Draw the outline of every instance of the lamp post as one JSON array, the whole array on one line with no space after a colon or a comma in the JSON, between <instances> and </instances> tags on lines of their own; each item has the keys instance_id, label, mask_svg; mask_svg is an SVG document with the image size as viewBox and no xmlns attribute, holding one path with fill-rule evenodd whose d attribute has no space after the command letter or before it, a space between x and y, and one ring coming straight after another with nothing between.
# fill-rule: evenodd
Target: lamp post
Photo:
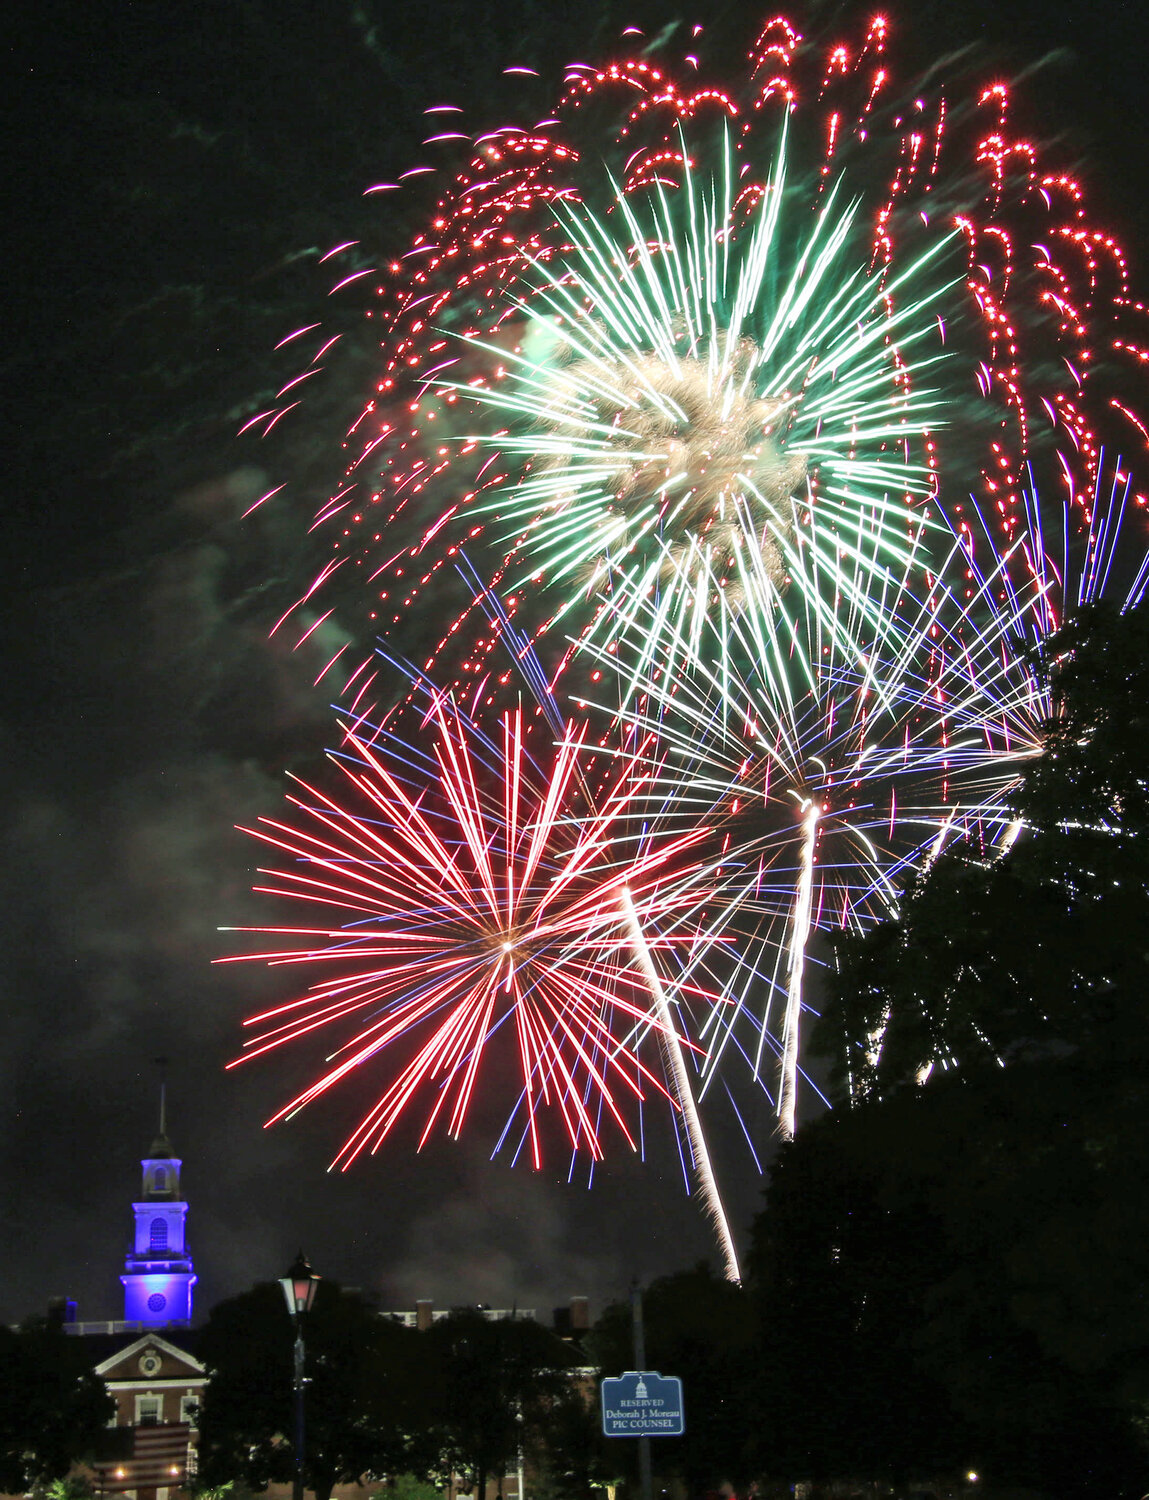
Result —
<instances>
[{"instance_id":1,"label":"lamp post","mask_svg":"<svg viewBox=\"0 0 1149 1500\"><path fill-rule=\"evenodd\" d=\"M280 1282L295 1329L293 1380L295 1412L293 1500L303 1500L304 1424L304 1390L307 1383L304 1368L303 1315L310 1310L320 1278L312 1270L301 1250L293 1264Z\"/></svg>"}]
</instances>

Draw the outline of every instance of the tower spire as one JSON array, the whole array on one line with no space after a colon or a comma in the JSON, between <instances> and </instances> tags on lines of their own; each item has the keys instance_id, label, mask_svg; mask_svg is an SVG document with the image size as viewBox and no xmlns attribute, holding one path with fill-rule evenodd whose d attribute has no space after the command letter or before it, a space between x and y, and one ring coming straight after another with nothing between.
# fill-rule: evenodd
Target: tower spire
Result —
<instances>
[{"instance_id":1,"label":"tower spire","mask_svg":"<svg viewBox=\"0 0 1149 1500\"><path fill-rule=\"evenodd\" d=\"M154 1061L159 1070L160 1080L159 1136L166 1139L166 1071L169 1060L165 1057L159 1057Z\"/></svg>"},{"instance_id":2,"label":"tower spire","mask_svg":"<svg viewBox=\"0 0 1149 1500\"><path fill-rule=\"evenodd\" d=\"M125 1299L125 1320L155 1327L188 1324L191 1318L192 1292L197 1280L185 1237L188 1206L180 1190L181 1160L176 1157L166 1134L166 1057L154 1059L160 1071L159 1134L141 1164L143 1173L140 1200L134 1203L135 1229L133 1248L127 1257L122 1277Z\"/></svg>"},{"instance_id":3,"label":"tower spire","mask_svg":"<svg viewBox=\"0 0 1149 1500\"><path fill-rule=\"evenodd\" d=\"M154 1061L159 1073L159 1132L152 1146L152 1156L157 1157L171 1154L171 1145L167 1137L166 1122L166 1073L168 1062L167 1057L158 1057Z\"/></svg>"}]
</instances>

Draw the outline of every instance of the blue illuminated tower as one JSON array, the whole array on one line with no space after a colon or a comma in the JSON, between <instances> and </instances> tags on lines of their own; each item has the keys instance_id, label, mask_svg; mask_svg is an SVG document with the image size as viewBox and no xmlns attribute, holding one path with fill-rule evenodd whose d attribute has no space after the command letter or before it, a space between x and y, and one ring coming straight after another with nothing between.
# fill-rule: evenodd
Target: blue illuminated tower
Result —
<instances>
[{"instance_id":1,"label":"blue illuminated tower","mask_svg":"<svg viewBox=\"0 0 1149 1500\"><path fill-rule=\"evenodd\" d=\"M120 1278L125 1290L124 1320L154 1327L189 1325L192 1317L192 1292L197 1280L185 1240L188 1205L180 1196L180 1159L174 1157L166 1132L165 1091L161 1085L160 1128L149 1155L143 1159L141 1200L133 1204L135 1219L134 1247L125 1260L125 1272Z\"/></svg>"}]
</instances>

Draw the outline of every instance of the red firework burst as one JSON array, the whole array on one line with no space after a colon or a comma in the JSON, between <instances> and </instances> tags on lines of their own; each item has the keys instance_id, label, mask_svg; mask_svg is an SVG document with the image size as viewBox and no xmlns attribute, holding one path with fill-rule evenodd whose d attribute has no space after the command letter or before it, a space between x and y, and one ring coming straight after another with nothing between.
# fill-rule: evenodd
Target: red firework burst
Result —
<instances>
[{"instance_id":1,"label":"red firework burst","mask_svg":"<svg viewBox=\"0 0 1149 1500\"><path fill-rule=\"evenodd\" d=\"M649 791L649 779L629 765L591 806L584 792L584 730L570 731L540 760L530 755L522 712L504 715L500 745L490 742L451 704L440 700L429 716L433 745L413 773L416 752L385 734L348 734L339 766L347 801L302 783L293 823L264 819L248 832L288 857L261 892L327 909L339 917L334 925L241 929L275 934L296 944L242 958L323 970L306 994L249 1019L257 1032L237 1063L320 1033L343 1032L323 1074L268 1121L287 1117L366 1065L401 1054L391 1080L335 1158L345 1168L366 1148L377 1149L420 1093L433 1095L419 1141L422 1146L441 1118L458 1138L489 1052L512 1034L533 1163L541 1165L540 1113L556 1110L572 1148L601 1156L601 1120L608 1116L633 1148L623 1107L651 1096L673 1097L638 1055L646 1033L666 1033L666 1010L657 1013L646 974L651 954L682 960L698 937L693 921L707 897L691 852L707 830L651 842L633 836L630 813ZM647 954L635 954L631 902L640 916Z\"/></svg>"}]
</instances>

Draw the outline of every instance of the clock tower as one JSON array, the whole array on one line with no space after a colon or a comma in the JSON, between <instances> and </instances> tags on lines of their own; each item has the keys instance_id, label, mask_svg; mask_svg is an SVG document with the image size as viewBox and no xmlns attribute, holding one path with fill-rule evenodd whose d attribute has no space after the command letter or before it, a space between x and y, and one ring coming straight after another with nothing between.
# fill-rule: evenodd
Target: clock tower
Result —
<instances>
[{"instance_id":1,"label":"clock tower","mask_svg":"<svg viewBox=\"0 0 1149 1500\"><path fill-rule=\"evenodd\" d=\"M192 1314L192 1292L197 1280L185 1240L188 1205L181 1197L180 1182L181 1160L175 1157L166 1133L166 1092L161 1084L159 1132L148 1155L142 1159L142 1184L140 1200L133 1204L135 1219L134 1247L127 1257L123 1276L125 1321L156 1327L189 1326Z\"/></svg>"}]
</instances>

